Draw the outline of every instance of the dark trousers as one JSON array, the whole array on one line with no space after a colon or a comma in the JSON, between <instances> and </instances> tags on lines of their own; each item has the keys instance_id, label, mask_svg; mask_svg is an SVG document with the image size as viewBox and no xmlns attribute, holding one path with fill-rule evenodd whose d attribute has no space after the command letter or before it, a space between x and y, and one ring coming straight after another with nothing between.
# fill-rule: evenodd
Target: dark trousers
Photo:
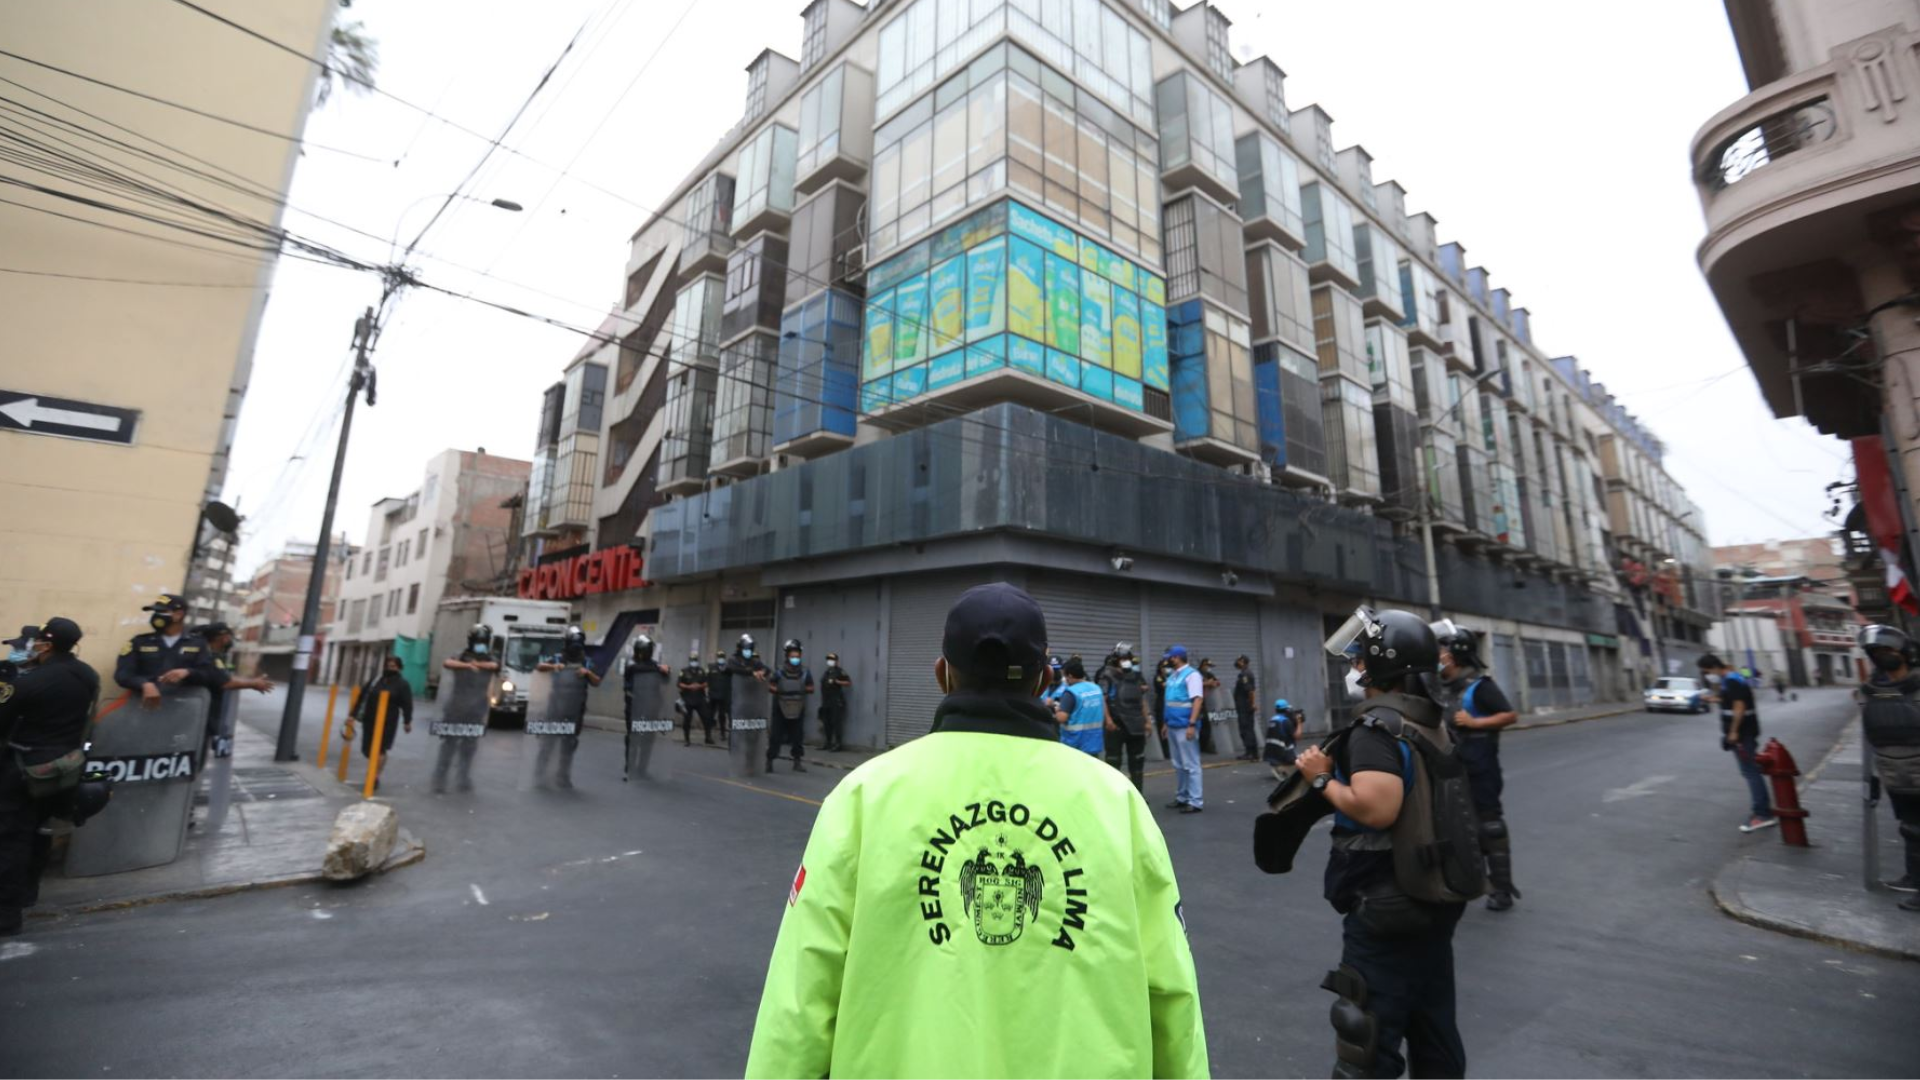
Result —
<instances>
[{"instance_id":1,"label":"dark trousers","mask_svg":"<svg viewBox=\"0 0 1920 1080\"><path fill-rule=\"evenodd\" d=\"M844 732L845 707L843 703L829 703L823 702L819 709L824 749L838 749L841 745Z\"/></svg>"},{"instance_id":2,"label":"dark trousers","mask_svg":"<svg viewBox=\"0 0 1920 1080\"><path fill-rule=\"evenodd\" d=\"M1746 782L1749 789L1751 803L1750 814L1756 818L1769 818L1774 816L1767 782L1755 759L1757 752L1757 736L1749 736L1737 740L1733 751L1739 770Z\"/></svg>"},{"instance_id":3,"label":"dark trousers","mask_svg":"<svg viewBox=\"0 0 1920 1080\"><path fill-rule=\"evenodd\" d=\"M1349 915L1344 920L1342 963L1357 969L1368 988L1367 1010L1376 1018L1378 1035L1372 1077L1394 1078L1406 1071L1412 1077L1465 1077L1466 1056L1456 1021L1453 934L1465 905L1434 905L1435 927L1415 936L1380 937Z\"/></svg>"},{"instance_id":4,"label":"dark trousers","mask_svg":"<svg viewBox=\"0 0 1920 1080\"><path fill-rule=\"evenodd\" d=\"M1139 732L1123 731L1108 731L1104 733L1104 754L1106 761L1116 769L1124 771L1137 789L1143 792L1146 738L1143 730Z\"/></svg>"},{"instance_id":5,"label":"dark trousers","mask_svg":"<svg viewBox=\"0 0 1920 1080\"><path fill-rule=\"evenodd\" d=\"M683 734L683 741L690 743L694 723L697 718L709 742L714 728L714 715L712 702L690 702L683 698L682 702Z\"/></svg>"},{"instance_id":6,"label":"dark trousers","mask_svg":"<svg viewBox=\"0 0 1920 1080\"><path fill-rule=\"evenodd\" d=\"M1494 736L1463 736L1458 743L1458 753L1467 771L1470 791L1478 817L1484 820L1504 817L1502 802L1504 779L1498 755L1498 743Z\"/></svg>"},{"instance_id":7,"label":"dark trousers","mask_svg":"<svg viewBox=\"0 0 1920 1080\"><path fill-rule=\"evenodd\" d=\"M41 834L40 828L53 813L58 800L33 800L30 795L13 751L0 744L0 908L24 909L37 903L40 877L49 859L52 838Z\"/></svg>"},{"instance_id":8,"label":"dark trousers","mask_svg":"<svg viewBox=\"0 0 1920 1080\"><path fill-rule=\"evenodd\" d=\"M1243 708L1236 704L1237 724L1242 754L1257 757L1262 741L1256 733L1256 714L1250 706Z\"/></svg>"},{"instance_id":9,"label":"dark trousers","mask_svg":"<svg viewBox=\"0 0 1920 1080\"><path fill-rule=\"evenodd\" d=\"M784 745L790 745L792 761L798 762L803 758L803 740L805 717L804 711L798 718L788 719L781 715L778 705L772 711L766 755L769 765L779 757L780 748Z\"/></svg>"},{"instance_id":10,"label":"dark trousers","mask_svg":"<svg viewBox=\"0 0 1920 1080\"><path fill-rule=\"evenodd\" d=\"M1211 754L1216 752L1213 737L1213 713L1203 708L1199 710L1199 733L1198 738L1200 753Z\"/></svg>"},{"instance_id":11,"label":"dark trousers","mask_svg":"<svg viewBox=\"0 0 1920 1080\"><path fill-rule=\"evenodd\" d=\"M731 707L730 698L714 698L709 700L708 707L708 714L723 735L731 731Z\"/></svg>"},{"instance_id":12,"label":"dark trousers","mask_svg":"<svg viewBox=\"0 0 1920 1080\"><path fill-rule=\"evenodd\" d=\"M1901 793L1888 791L1887 796L1896 819L1900 822L1905 855L1904 873L1914 881L1920 881L1920 793Z\"/></svg>"}]
</instances>

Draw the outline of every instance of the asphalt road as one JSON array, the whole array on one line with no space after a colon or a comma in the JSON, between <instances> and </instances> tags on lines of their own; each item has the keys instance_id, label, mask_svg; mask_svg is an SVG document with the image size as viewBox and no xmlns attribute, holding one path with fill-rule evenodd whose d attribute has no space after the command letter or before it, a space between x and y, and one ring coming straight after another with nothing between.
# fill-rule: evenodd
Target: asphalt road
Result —
<instances>
[{"instance_id":1,"label":"asphalt road","mask_svg":"<svg viewBox=\"0 0 1920 1080\"><path fill-rule=\"evenodd\" d=\"M722 752L663 750L674 776L656 785L620 783L618 736L590 733L570 793L517 791L521 735L496 732L483 742L476 795L433 799L423 793L429 739L422 724L402 741L384 789L430 852L421 865L352 887L299 887L36 923L0 949L0 1072L8 1075L633 1076L739 1075L767 957L816 801L844 772L730 779ZM1869 958L1736 923L1713 908L1705 882L1741 845L1779 843L1775 833L1740 835L1745 789L1706 717L1632 715L1510 734L1503 749L1521 904L1506 915L1471 910L1457 938L1461 1019L1475 1076L1910 1076L1920 1055L1912 1003L1920 998L1920 965ZM1316 985L1338 956L1338 918L1319 898L1319 856L1291 877L1265 877L1250 864L1250 823L1271 783L1262 770L1235 766L1208 772L1208 813L1183 817L1160 811L1183 887L1216 1076L1326 1075L1332 1058L1327 995ZM1809 765L1822 758L1850 713L1841 694L1831 691L1788 706L1763 703L1764 725ZM1171 795L1171 774L1148 780L1155 808ZM1813 835L1856 822L1812 821Z\"/></svg>"}]
</instances>

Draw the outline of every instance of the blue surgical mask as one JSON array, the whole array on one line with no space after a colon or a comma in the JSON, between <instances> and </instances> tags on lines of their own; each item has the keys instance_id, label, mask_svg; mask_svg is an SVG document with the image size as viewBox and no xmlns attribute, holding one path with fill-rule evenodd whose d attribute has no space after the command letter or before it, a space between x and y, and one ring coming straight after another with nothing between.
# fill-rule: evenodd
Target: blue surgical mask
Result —
<instances>
[{"instance_id":1,"label":"blue surgical mask","mask_svg":"<svg viewBox=\"0 0 1920 1080\"><path fill-rule=\"evenodd\" d=\"M794 666L800 665L801 661L801 657L789 657L788 660L789 665Z\"/></svg>"},{"instance_id":2,"label":"blue surgical mask","mask_svg":"<svg viewBox=\"0 0 1920 1080\"><path fill-rule=\"evenodd\" d=\"M473 646L473 652L477 655L486 655L489 651L489 647L485 644L477 644Z\"/></svg>"},{"instance_id":3,"label":"blue surgical mask","mask_svg":"<svg viewBox=\"0 0 1920 1080\"><path fill-rule=\"evenodd\" d=\"M28 662L31 657L29 650L16 648L11 650L8 659L9 662L19 664Z\"/></svg>"},{"instance_id":4,"label":"blue surgical mask","mask_svg":"<svg viewBox=\"0 0 1920 1080\"><path fill-rule=\"evenodd\" d=\"M752 658L754 649L746 648L741 651L742 658Z\"/></svg>"}]
</instances>

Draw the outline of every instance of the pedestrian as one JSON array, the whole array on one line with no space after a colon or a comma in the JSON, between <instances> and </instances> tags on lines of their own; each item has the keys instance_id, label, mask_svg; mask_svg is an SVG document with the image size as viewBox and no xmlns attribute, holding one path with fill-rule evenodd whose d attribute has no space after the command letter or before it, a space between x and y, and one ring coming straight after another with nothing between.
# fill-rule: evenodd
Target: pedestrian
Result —
<instances>
[{"instance_id":1,"label":"pedestrian","mask_svg":"<svg viewBox=\"0 0 1920 1080\"><path fill-rule=\"evenodd\" d=\"M1772 681L1779 701L1786 701L1788 697L1788 682L1783 674L1776 671Z\"/></svg>"},{"instance_id":2,"label":"pedestrian","mask_svg":"<svg viewBox=\"0 0 1920 1080\"><path fill-rule=\"evenodd\" d=\"M31 662L18 670L11 695L0 705L0 728L7 732L7 745L0 749L0 936L17 935L23 928L24 910L38 902L39 882L51 851L51 835L42 829L53 816L73 817L72 798L85 766L84 741L99 695L99 679L93 668L74 655L73 649L83 635L77 623L57 616L41 623L31 647Z\"/></svg>"},{"instance_id":3,"label":"pedestrian","mask_svg":"<svg viewBox=\"0 0 1920 1080\"><path fill-rule=\"evenodd\" d=\"M121 650L115 669L115 682L123 688L140 694L143 708L157 708L162 700L162 688L185 684L211 687L217 680L210 650L204 640L188 632L185 624L188 604L177 594L163 594L141 610L150 613L151 631L134 636Z\"/></svg>"},{"instance_id":4,"label":"pedestrian","mask_svg":"<svg viewBox=\"0 0 1920 1080\"><path fill-rule=\"evenodd\" d=\"M1249 656L1241 655L1235 661L1236 674L1232 689L1232 697L1242 749L1236 760L1257 761L1260 757L1260 739L1256 737L1255 721L1256 717L1257 681L1252 671Z\"/></svg>"},{"instance_id":5,"label":"pedestrian","mask_svg":"<svg viewBox=\"0 0 1920 1080\"><path fill-rule=\"evenodd\" d=\"M253 690L263 694L273 691L273 681L261 676L248 677L235 674L227 659L234 635L227 623L217 621L192 630L206 643L212 657L215 673L208 677L209 705L201 756L203 762L209 750L215 758L231 757L234 730L225 711L225 693L230 690Z\"/></svg>"},{"instance_id":6,"label":"pedestrian","mask_svg":"<svg viewBox=\"0 0 1920 1080\"><path fill-rule=\"evenodd\" d=\"M1097 760L1063 745L1038 697L1046 681L1046 620L1031 596L1008 584L989 584L966 591L949 612L933 676L944 693L929 734L860 765L825 798L788 894L746 1062L746 1076L1100 1076L1207 1077L1209 1070L1198 992L1173 868L1157 824L1124 779Z\"/></svg>"},{"instance_id":7,"label":"pedestrian","mask_svg":"<svg viewBox=\"0 0 1920 1080\"><path fill-rule=\"evenodd\" d=\"M1198 720L1199 740L1199 751L1203 754L1215 754L1214 729L1217 715L1225 710L1221 708L1223 695L1220 681L1215 673L1212 660L1204 657L1199 666L1204 697Z\"/></svg>"},{"instance_id":8,"label":"pedestrian","mask_svg":"<svg viewBox=\"0 0 1920 1080\"><path fill-rule=\"evenodd\" d=\"M766 773L772 773L782 744L790 746L792 771L798 773L806 772L802 759L804 751L804 729L808 699L815 691L816 685L812 673L804 666L802 645L797 639L788 639L783 645L783 663L762 675L773 697L773 715L766 753Z\"/></svg>"},{"instance_id":9,"label":"pedestrian","mask_svg":"<svg viewBox=\"0 0 1920 1080\"><path fill-rule=\"evenodd\" d=\"M1107 706L1106 699L1097 686L1089 680L1081 657L1073 656L1063 666L1065 690L1055 698L1053 715L1060 728L1061 741L1082 752L1098 757L1105 757L1104 731L1112 725Z\"/></svg>"},{"instance_id":10,"label":"pedestrian","mask_svg":"<svg viewBox=\"0 0 1920 1080\"><path fill-rule=\"evenodd\" d=\"M1516 723L1519 715L1493 677L1486 672L1480 652L1480 634L1442 619L1431 625L1440 649L1442 708L1467 774L1478 823L1478 837L1491 887L1486 906L1493 911L1507 911L1521 895L1512 881L1511 841L1502 803L1504 780L1499 755L1500 731Z\"/></svg>"},{"instance_id":11,"label":"pedestrian","mask_svg":"<svg viewBox=\"0 0 1920 1080\"><path fill-rule=\"evenodd\" d=\"M1875 772L1892 805L1904 850L1904 874L1885 883L1889 889L1908 894L1897 906L1903 911L1920 912L1920 673L1913 667L1920 650L1902 631L1878 624L1862 628L1858 643L1876 670L1862 690L1863 734L1873 754Z\"/></svg>"},{"instance_id":12,"label":"pedestrian","mask_svg":"<svg viewBox=\"0 0 1920 1080\"><path fill-rule=\"evenodd\" d=\"M1740 826L1740 832L1748 833L1776 826L1778 821L1773 812L1767 785L1756 759L1760 729L1757 705L1751 684L1746 677L1711 653L1700 656L1697 664L1707 682L1715 686L1715 698L1721 707L1721 747L1732 753L1749 789L1750 807L1749 815Z\"/></svg>"},{"instance_id":13,"label":"pedestrian","mask_svg":"<svg viewBox=\"0 0 1920 1080\"><path fill-rule=\"evenodd\" d=\"M1297 762L1298 743L1303 733L1304 719L1302 712L1291 707L1288 699L1280 698L1274 702L1272 715L1267 723L1263 749L1263 759L1277 780L1285 780Z\"/></svg>"},{"instance_id":14,"label":"pedestrian","mask_svg":"<svg viewBox=\"0 0 1920 1080\"><path fill-rule=\"evenodd\" d=\"M1324 880L1325 897L1344 918L1341 963L1321 985L1340 997L1332 1009L1337 1077L1465 1077L1466 1056L1456 1021L1453 933L1465 907L1448 883L1471 885L1464 895L1476 895L1484 886L1477 852L1461 853L1441 838L1470 840L1474 822L1463 804L1447 822L1434 815L1439 796L1418 807L1412 801L1443 784L1430 765L1429 750L1444 755L1451 747L1439 703L1429 697L1425 680L1439 668L1439 646L1429 625L1409 612L1360 610L1326 643L1329 653L1349 658L1348 692L1365 700L1362 715L1334 741L1332 755L1315 746L1300 752L1298 766L1302 784L1335 813L1331 849Z\"/></svg>"},{"instance_id":15,"label":"pedestrian","mask_svg":"<svg viewBox=\"0 0 1920 1080\"><path fill-rule=\"evenodd\" d=\"M683 745L690 746L692 728L697 718L703 730L705 745L714 744L714 720L711 701L712 674L701 663L698 650L689 653L686 665L681 668L676 679L676 687L680 695L679 703L682 716ZM720 678L723 682L727 678L723 669Z\"/></svg>"},{"instance_id":16,"label":"pedestrian","mask_svg":"<svg viewBox=\"0 0 1920 1080\"><path fill-rule=\"evenodd\" d=\"M1171 668L1166 679L1162 711L1162 738L1168 743L1177 777L1175 799L1166 806L1183 814L1198 813L1203 811L1202 774L1199 737L1205 702L1203 675L1188 664L1187 649L1177 644L1170 647L1166 656Z\"/></svg>"},{"instance_id":17,"label":"pedestrian","mask_svg":"<svg viewBox=\"0 0 1920 1080\"><path fill-rule=\"evenodd\" d=\"M562 640L562 651L557 658L543 661L536 665L535 671L553 675L552 692L556 697L566 694L568 714L563 717L548 717L569 726L569 732L537 736L540 744L534 767L535 783L543 783L550 776L554 786L561 789L572 789L571 769L580 741L580 729L583 724L587 689L600 685L603 676L596 671L588 654L584 630L577 626L568 626ZM575 699L574 688L561 684L566 679L576 679L584 682Z\"/></svg>"},{"instance_id":18,"label":"pedestrian","mask_svg":"<svg viewBox=\"0 0 1920 1080\"><path fill-rule=\"evenodd\" d=\"M1146 736L1152 725L1147 713L1150 695L1148 683L1140 668L1131 643L1116 643L1113 662L1103 671L1101 679L1108 707L1109 726L1104 734L1105 758L1115 769L1124 771L1136 789L1143 794Z\"/></svg>"},{"instance_id":19,"label":"pedestrian","mask_svg":"<svg viewBox=\"0 0 1920 1080\"><path fill-rule=\"evenodd\" d=\"M381 673L366 683L348 719L342 736L350 741L353 737L353 723L356 719L362 724L361 747L363 756L371 760L375 731L380 716L378 698L384 692L387 696L384 728L374 786L378 788L379 778L387 766L399 727L403 725L407 733L411 733L413 706L411 687L403 676L403 661L396 655L389 655L383 661Z\"/></svg>"},{"instance_id":20,"label":"pedestrian","mask_svg":"<svg viewBox=\"0 0 1920 1080\"><path fill-rule=\"evenodd\" d=\"M1064 660L1056 655L1048 657L1047 666L1049 681L1039 697L1048 709L1052 710L1057 703L1057 698L1065 691L1064 672Z\"/></svg>"},{"instance_id":21,"label":"pedestrian","mask_svg":"<svg viewBox=\"0 0 1920 1080\"><path fill-rule=\"evenodd\" d=\"M840 658L835 652L826 655L827 666L822 675L820 713L824 751L842 751L847 706L845 694L852 681L850 675L840 664Z\"/></svg>"}]
</instances>

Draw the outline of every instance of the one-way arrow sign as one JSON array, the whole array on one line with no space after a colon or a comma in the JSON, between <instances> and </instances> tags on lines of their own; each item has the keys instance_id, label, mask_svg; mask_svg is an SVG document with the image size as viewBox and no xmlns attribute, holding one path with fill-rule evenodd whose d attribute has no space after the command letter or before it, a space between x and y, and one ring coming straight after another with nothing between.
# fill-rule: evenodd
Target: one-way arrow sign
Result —
<instances>
[{"instance_id":1,"label":"one-way arrow sign","mask_svg":"<svg viewBox=\"0 0 1920 1080\"><path fill-rule=\"evenodd\" d=\"M133 442L139 411L85 402L50 397L24 392L0 389L0 429L129 445Z\"/></svg>"}]
</instances>

